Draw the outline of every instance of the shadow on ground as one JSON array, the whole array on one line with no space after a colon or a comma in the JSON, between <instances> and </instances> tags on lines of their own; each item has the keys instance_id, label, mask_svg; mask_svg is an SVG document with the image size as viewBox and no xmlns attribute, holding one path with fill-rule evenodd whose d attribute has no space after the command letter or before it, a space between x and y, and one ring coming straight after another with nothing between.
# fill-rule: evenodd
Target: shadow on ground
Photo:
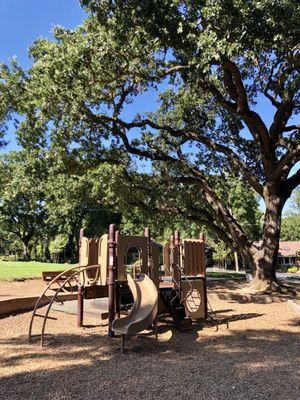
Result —
<instances>
[{"instance_id":1,"label":"shadow on ground","mask_svg":"<svg viewBox=\"0 0 300 400\"><path fill-rule=\"evenodd\" d=\"M21 398L28 399L59 399L70 400L86 398L90 400L99 399L189 399L193 398L211 400L285 399L294 400L299 399L297 385L297 365L299 365L299 342L295 333L278 330L246 330L242 332L226 330L220 334L202 337L195 332L180 333L171 330L167 339L155 341L153 334L143 334L127 340L127 352L122 356L120 352L120 338L111 339L95 334L57 336L49 339L45 348L40 348L36 343L28 346L26 337L3 340L0 346L15 347L15 355L4 356L1 362L3 369L13 366L15 374L0 378L0 386L6 400ZM18 372L21 366L39 363L40 368L29 368L28 372Z\"/></svg>"},{"instance_id":2,"label":"shadow on ground","mask_svg":"<svg viewBox=\"0 0 300 400\"><path fill-rule=\"evenodd\" d=\"M216 280L212 282L208 282L208 296L216 296L220 299L228 302L229 304L232 303L247 304L245 303L262 304L266 304L283 302L296 297L290 294L282 294L276 293L272 294L256 293L251 293L249 287L247 283L242 283L238 281L234 280ZM296 292L300 293L300 284L289 285Z\"/></svg>"}]
</instances>

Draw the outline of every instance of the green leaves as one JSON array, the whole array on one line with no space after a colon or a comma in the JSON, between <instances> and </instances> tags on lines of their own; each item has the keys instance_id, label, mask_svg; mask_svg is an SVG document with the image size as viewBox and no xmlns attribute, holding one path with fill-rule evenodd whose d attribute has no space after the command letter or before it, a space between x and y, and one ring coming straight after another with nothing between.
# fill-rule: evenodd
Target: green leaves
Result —
<instances>
[{"instance_id":1,"label":"green leaves","mask_svg":"<svg viewBox=\"0 0 300 400\"><path fill-rule=\"evenodd\" d=\"M297 57L299 5L295 0L273 1L212 0L198 1L161 0L149 1L94 1L82 0L82 4L89 14L82 25L73 30L55 27L53 41L39 39L29 48L34 63L26 73L16 65L2 67L0 83L0 117L4 128L10 117L17 116L16 133L21 144L28 150L48 149L50 156L56 159L55 169L70 175L49 178L48 205L55 221L63 220L62 229L66 230L82 221L92 198L114 206L119 211L131 202L137 208L167 211L168 215L176 213L209 226L229 243L233 239L240 245L246 242L245 236L257 237L257 202L250 186L261 196L265 195L264 187L274 185L278 188L285 187L289 170L297 160L297 134L285 126L296 115L299 104L299 61ZM264 95L274 108L273 123L267 124L255 105ZM151 95L153 105L136 116L134 110ZM82 192L82 187L91 187L92 193ZM110 177L107 164L114 165ZM148 159L147 170L140 167ZM64 187L69 187L69 192L64 194ZM157 108L152 109L157 97ZM114 196L119 191L123 196Z\"/></svg>"}]
</instances>

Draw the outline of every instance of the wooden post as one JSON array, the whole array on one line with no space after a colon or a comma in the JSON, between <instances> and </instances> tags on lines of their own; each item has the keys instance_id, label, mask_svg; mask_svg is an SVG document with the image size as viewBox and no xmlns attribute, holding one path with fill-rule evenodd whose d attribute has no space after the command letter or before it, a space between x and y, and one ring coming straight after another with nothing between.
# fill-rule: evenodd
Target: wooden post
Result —
<instances>
[{"instance_id":1,"label":"wooden post","mask_svg":"<svg viewBox=\"0 0 300 400\"><path fill-rule=\"evenodd\" d=\"M81 258L80 253L81 252L82 238L84 237L85 229L83 228L80 229L79 238L78 247L79 259L79 263L80 263ZM81 265L79 264L79 266Z\"/></svg>"},{"instance_id":2,"label":"wooden post","mask_svg":"<svg viewBox=\"0 0 300 400\"><path fill-rule=\"evenodd\" d=\"M206 279L205 276L203 280L204 290L204 302L205 316L204 318L206 319L208 315L208 306L207 289Z\"/></svg>"},{"instance_id":3,"label":"wooden post","mask_svg":"<svg viewBox=\"0 0 300 400\"><path fill-rule=\"evenodd\" d=\"M108 312L109 316L108 321L108 337L114 337L114 333L112 330L112 323L115 317L116 304L115 303L115 280L116 258L116 244L115 240L116 234L115 225L111 224L109 227L108 244L109 264L108 262L108 294L109 308Z\"/></svg>"},{"instance_id":4,"label":"wooden post","mask_svg":"<svg viewBox=\"0 0 300 400\"><path fill-rule=\"evenodd\" d=\"M174 273L175 278L178 282L179 286L179 288L178 288L181 295L181 278L180 259L180 235L179 230L175 230L173 238L175 239L173 241L174 245L174 252L175 258L173 261L175 266Z\"/></svg>"},{"instance_id":5,"label":"wooden post","mask_svg":"<svg viewBox=\"0 0 300 400\"><path fill-rule=\"evenodd\" d=\"M199 235L199 239L203 247L202 246L201 257L201 275L205 276L206 274L206 267L205 250L205 237L204 233L201 232Z\"/></svg>"},{"instance_id":6,"label":"wooden post","mask_svg":"<svg viewBox=\"0 0 300 400\"><path fill-rule=\"evenodd\" d=\"M171 235L170 240L170 269L171 273L173 276L174 278L174 235Z\"/></svg>"},{"instance_id":7,"label":"wooden post","mask_svg":"<svg viewBox=\"0 0 300 400\"><path fill-rule=\"evenodd\" d=\"M170 240L170 246L173 247L174 245L174 235L171 235Z\"/></svg>"},{"instance_id":8,"label":"wooden post","mask_svg":"<svg viewBox=\"0 0 300 400\"><path fill-rule=\"evenodd\" d=\"M119 237L120 233L119 231L116 231L115 236L115 268L114 277L115 281L118 280L118 273L117 269L118 261L118 249L117 245L119 241ZM115 286L115 312L117 315L119 319L120 317L120 288L119 286Z\"/></svg>"},{"instance_id":9,"label":"wooden post","mask_svg":"<svg viewBox=\"0 0 300 400\"><path fill-rule=\"evenodd\" d=\"M153 278L152 274L152 270L151 253L151 237L150 228L148 227L146 227L144 233L144 234L147 238L147 258L148 276L151 278Z\"/></svg>"},{"instance_id":10,"label":"wooden post","mask_svg":"<svg viewBox=\"0 0 300 400\"><path fill-rule=\"evenodd\" d=\"M199 235L199 240L202 242L203 246L201 257L202 257L202 263L203 269L202 267L203 275L203 282L204 288L203 286L204 291L203 296L204 294L204 311L205 315L204 318L206 319L208 315L208 304L207 293L206 274L206 269L205 250L205 237L204 233L201 232Z\"/></svg>"},{"instance_id":11,"label":"wooden post","mask_svg":"<svg viewBox=\"0 0 300 400\"><path fill-rule=\"evenodd\" d=\"M77 327L81 328L83 325L83 310L84 304L83 291L83 287L82 285L78 285L77 300Z\"/></svg>"},{"instance_id":12,"label":"wooden post","mask_svg":"<svg viewBox=\"0 0 300 400\"><path fill-rule=\"evenodd\" d=\"M83 292L83 287L82 285L78 285L77 288L77 327L79 327L79 328L83 326L83 309L84 305ZM79 249L79 267L80 265L80 258L81 260L80 254L82 242L82 238L84 237L85 229L83 228L81 228L79 234L78 251Z\"/></svg>"}]
</instances>

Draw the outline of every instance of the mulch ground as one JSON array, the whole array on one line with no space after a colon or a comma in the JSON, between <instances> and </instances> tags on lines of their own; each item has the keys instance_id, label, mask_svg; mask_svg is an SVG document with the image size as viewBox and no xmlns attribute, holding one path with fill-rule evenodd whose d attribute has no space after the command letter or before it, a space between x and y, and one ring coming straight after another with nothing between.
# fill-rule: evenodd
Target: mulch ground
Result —
<instances>
[{"instance_id":1,"label":"mulch ground","mask_svg":"<svg viewBox=\"0 0 300 400\"><path fill-rule=\"evenodd\" d=\"M300 357L299 316L286 297L250 295L242 283L234 281L215 281L210 283L209 302L214 311L213 315L219 322L218 332L215 326L195 326L193 332L179 333L164 321L159 323L159 340L155 340L152 332L144 332L126 341L127 352L122 356L120 352L120 338L109 339L106 334L106 327L100 327L97 319L85 318L85 329L76 329L76 316L52 311L51 316L58 318L47 322L47 338L45 347L40 347L37 339L28 345L27 334L31 313L26 313L0 319L0 400L29 399L69 400L79 399L100 400L119 399L173 399L241 400L246 399L299 400L300 387L299 374Z\"/></svg>"}]
</instances>

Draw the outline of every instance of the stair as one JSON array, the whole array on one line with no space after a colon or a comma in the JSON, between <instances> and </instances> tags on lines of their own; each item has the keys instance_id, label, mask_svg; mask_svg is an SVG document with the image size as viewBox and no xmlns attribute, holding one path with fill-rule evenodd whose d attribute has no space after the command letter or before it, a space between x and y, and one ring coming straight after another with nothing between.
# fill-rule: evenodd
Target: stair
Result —
<instances>
[{"instance_id":1,"label":"stair","mask_svg":"<svg viewBox=\"0 0 300 400\"><path fill-rule=\"evenodd\" d=\"M172 289L168 289L161 292L161 297L166 307L172 318L174 323L174 327L180 332L187 331L192 329L192 322L191 318L186 316L185 310L184 306L180 302L178 295L175 299L176 291Z\"/></svg>"}]
</instances>

